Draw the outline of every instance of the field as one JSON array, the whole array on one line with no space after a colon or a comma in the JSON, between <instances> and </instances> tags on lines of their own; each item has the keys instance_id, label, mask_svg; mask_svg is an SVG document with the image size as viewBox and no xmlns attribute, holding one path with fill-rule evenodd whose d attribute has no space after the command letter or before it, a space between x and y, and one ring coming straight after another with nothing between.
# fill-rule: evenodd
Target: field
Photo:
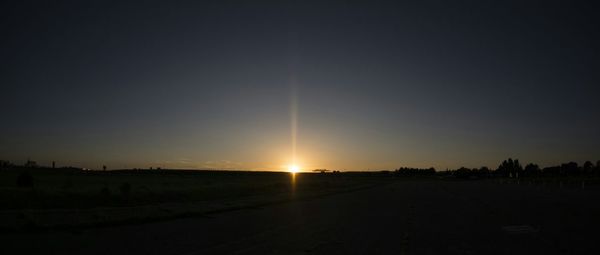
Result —
<instances>
[{"instance_id":1,"label":"field","mask_svg":"<svg viewBox=\"0 0 600 255\"><path fill-rule=\"evenodd\" d=\"M136 222L170 218L250 207L318 196L368 187L388 180L374 176L377 174L324 174L302 173L293 175L281 172L194 171L171 170L151 171L146 170L99 171L84 171L68 169L20 169L0 171L0 228L7 230L17 230L56 227L74 227ZM25 172L33 178L31 186L17 186L17 179Z\"/></svg>"},{"instance_id":2,"label":"field","mask_svg":"<svg viewBox=\"0 0 600 255\"><path fill-rule=\"evenodd\" d=\"M111 225L100 228L66 229L41 231L0 232L0 239L5 243L0 249L1 254L171 254L175 255L212 254L597 254L600 250L597 244L597 230L600 226L600 191L596 186L582 187L573 182L569 185L551 182L513 181L491 179L483 180L467 180L428 178L393 178L384 175L374 176L349 175L342 188L327 194L260 205L140 224ZM327 175L305 175L307 183L335 182ZM381 179L359 189L347 189L359 181L369 182L369 179ZM245 180L259 180L263 176L255 176ZM314 190L307 185L305 191Z\"/></svg>"}]
</instances>

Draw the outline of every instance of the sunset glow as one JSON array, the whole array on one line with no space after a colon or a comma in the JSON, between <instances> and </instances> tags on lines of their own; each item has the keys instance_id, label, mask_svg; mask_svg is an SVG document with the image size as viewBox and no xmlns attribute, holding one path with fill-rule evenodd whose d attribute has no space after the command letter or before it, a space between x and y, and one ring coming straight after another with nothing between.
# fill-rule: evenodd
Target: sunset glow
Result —
<instances>
[{"instance_id":1,"label":"sunset glow","mask_svg":"<svg viewBox=\"0 0 600 255\"><path fill-rule=\"evenodd\" d=\"M292 173L296 173L300 171L300 167L296 165L289 165L288 168L288 172Z\"/></svg>"}]
</instances>

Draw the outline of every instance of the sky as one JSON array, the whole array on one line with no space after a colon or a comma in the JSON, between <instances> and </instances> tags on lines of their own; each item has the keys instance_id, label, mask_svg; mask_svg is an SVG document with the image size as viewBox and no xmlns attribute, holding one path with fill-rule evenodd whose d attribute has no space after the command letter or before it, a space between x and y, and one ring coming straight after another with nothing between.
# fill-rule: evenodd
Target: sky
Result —
<instances>
[{"instance_id":1,"label":"sky","mask_svg":"<svg viewBox=\"0 0 600 255\"><path fill-rule=\"evenodd\" d=\"M495 166L508 157L547 166L567 161L600 160L599 8L580 1L299 1L7 1L0 9L2 39L0 43L0 158L20 164L30 159L44 165L74 166L99 169L105 164L109 169L159 167L166 168L211 169L282 170L294 162L304 170L319 168L343 170L391 170L402 166L445 168Z\"/></svg>"}]
</instances>

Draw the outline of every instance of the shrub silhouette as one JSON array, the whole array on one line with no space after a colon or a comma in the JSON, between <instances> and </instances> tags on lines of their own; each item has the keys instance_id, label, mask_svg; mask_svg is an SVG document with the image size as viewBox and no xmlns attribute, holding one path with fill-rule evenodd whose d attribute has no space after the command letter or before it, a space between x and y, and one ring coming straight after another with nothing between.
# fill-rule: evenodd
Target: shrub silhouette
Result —
<instances>
[{"instance_id":1,"label":"shrub silhouette","mask_svg":"<svg viewBox=\"0 0 600 255\"><path fill-rule=\"evenodd\" d=\"M21 172L17 177L17 186L20 187L33 187L34 184L34 180L32 175L28 172Z\"/></svg>"}]
</instances>

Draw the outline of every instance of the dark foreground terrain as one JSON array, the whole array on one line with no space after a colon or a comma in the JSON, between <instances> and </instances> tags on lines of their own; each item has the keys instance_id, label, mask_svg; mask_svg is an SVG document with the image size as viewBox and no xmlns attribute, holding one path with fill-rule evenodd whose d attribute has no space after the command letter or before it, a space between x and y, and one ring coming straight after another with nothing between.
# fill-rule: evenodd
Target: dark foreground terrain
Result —
<instances>
[{"instance_id":1,"label":"dark foreground terrain","mask_svg":"<svg viewBox=\"0 0 600 255\"><path fill-rule=\"evenodd\" d=\"M93 228L75 231L58 230L27 233L5 233L0 235L2 242L0 254L379 254L598 254L600 246L597 242L600 223L600 190L524 183L503 184L496 180L462 181L426 179L422 180L398 180L370 188L305 199L298 199L251 209L244 209L187 218L143 224Z\"/></svg>"},{"instance_id":2,"label":"dark foreground terrain","mask_svg":"<svg viewBox=\"0 0 600 255\"><path fill-rule=\"evenodd\" d=\"M247 208L252 208L358 190L380 185L394 180L391 175L384 173L350 173L322 174L306 173L292 174L285 172L212 171L170 170L153 171L131 170L107 171L84 171L73 169L28 168L0 169L0 232L27 232L52 229L76 229L138 223L210 214Z\"/></svg>"}]
</instances>

